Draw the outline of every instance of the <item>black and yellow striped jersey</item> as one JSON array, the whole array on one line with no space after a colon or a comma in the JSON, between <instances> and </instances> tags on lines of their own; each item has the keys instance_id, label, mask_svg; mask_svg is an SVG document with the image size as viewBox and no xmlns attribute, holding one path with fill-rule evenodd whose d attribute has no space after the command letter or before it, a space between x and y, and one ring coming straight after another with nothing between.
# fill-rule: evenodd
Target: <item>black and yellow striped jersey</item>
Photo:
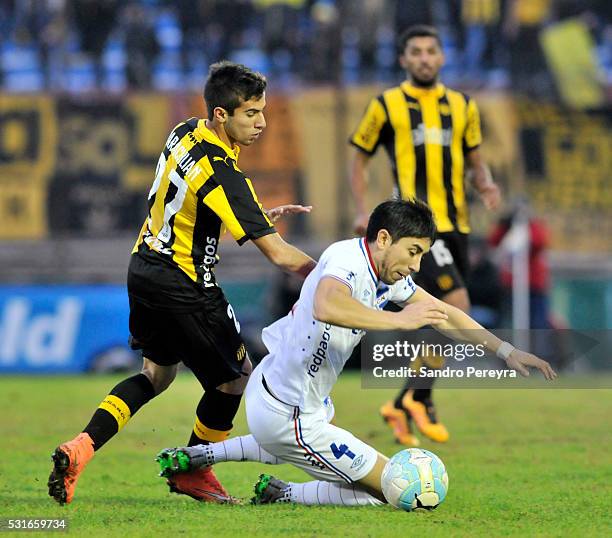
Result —
<instances>
[{"instance_id":1,"label":"black and yellow striped jersey","mask_svg":"<svg viewBox=\"0 0 612 538\"><path fill-rule=\"evenodd\" d=\"M350 142L360 150L371 156L382 143L391 160L398 194L403 199L417 197L427 202L435 215L438 232L456 231L469 234L469 218L464 185L464 160L466 153L478 147L481 142L480 120L476 103L466 95L439 84L432 88L419 88L405 81L399 86L387 90L371 101Z\"/></svg>"},{"instance_id":2,"label":"black and yellow striped jersey","mask_svg":"<svg viewBox=\"0 0 612 538\"><path fill-rule=\"evenodd\" d=\"M155 293L174 296L187 302L193 295L192 291L178 289L184 287L193 288L193 284L202 289L216 285L213 269L218 260L217 254L220 236L227 229L239 244L276 232L258 200L251 182L237 166L239 147L230 148L205 126L205 121L192 118L176 126L169 135L158 162L154 181L148 196L148 213L132 253L142 259L138 263L131 263L130 271L142 270L143 260L155 266L142 280L150 280L159 289L139 292L134 290L139 286L130 286L130 293L141 297L146 294L150 298ZM178 268L192 283L176 274Z\"/></svg>"}]
</instances>

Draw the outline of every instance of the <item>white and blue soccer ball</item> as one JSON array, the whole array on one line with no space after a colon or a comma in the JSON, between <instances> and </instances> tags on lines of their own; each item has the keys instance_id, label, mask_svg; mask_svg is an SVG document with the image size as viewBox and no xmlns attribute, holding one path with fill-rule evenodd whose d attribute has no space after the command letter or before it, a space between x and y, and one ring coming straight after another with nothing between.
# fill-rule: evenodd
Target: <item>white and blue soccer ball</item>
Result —
<instances>
[{"instance_id":1,"label":"white and blue soccer ball","mask_svg":"<svg viewBox=\"0 0 612 538\"><path fill-rule=\"evenodd\" d=\"M448 489L448 475L441 459L433 453L427 450L415 448L408 448L394 455L388 462L383 470L381 480L383 493L386 499L392 506L407 511L419 509L433 510L445 499Z\"/></svg>"}]
</instances>

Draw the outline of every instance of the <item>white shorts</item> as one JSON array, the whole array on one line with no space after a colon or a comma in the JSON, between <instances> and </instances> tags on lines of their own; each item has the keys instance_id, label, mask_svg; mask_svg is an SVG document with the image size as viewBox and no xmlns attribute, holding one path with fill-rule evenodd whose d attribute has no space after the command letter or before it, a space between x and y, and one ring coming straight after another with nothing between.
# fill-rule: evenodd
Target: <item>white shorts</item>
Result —
<instances>
[{"instance_id":1,"label":"white shorts","mask_svg":"<svg viewBox=\"0 0 612 538\"><path fill-rule=\"evenodd\" d=\"M250 431L262 448L286 462L292 464L318 479L328 481L353 483L365 477L375 465L378 455L376 450L347 431L329 423L333 415L333 405L330 401L322 402L321 409L313 413L302 414L297 407L280 402L265 389L262 382L262 372L257 368L251 375L245 393L246 411L248 424Z\"/></svg>"}]
</instances>

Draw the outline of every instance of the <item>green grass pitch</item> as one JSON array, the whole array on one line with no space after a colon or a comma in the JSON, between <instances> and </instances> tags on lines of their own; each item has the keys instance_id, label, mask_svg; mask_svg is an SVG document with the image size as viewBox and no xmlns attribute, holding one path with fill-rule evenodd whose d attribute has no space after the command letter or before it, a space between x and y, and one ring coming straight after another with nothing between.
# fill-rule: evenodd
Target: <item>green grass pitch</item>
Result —
<instances>
[{"instance_id":1,"label":"green grass pitch","mask_svg":"<svg viewBox=\"0 0 612 538\"><path fill-rule=\"evenodd\" d=\"M162 448L186 443L201 389L188 373L179 376L169 390L143 408L120 434L99 452L81 477L73 504L60 508L47 494L46 481L51 467L50 454L57 444L73 437L84 426L100 401L121 376L73 377L0 377L0 454L0 517L67 517L71 536L284 536L596 536L611 536L612 431L611 427L612 390L438 390L438 408L452 435L445 446L424 442L422 446L436 452L446 464L451 482L446 500L435 512L403 513L388 506L363 508L280 506L222 506L203 504L169 493L162 479L158 478L154 455ZM358 374L345 373L334 392L337 423L390 456L399 450L378 415L379 405L394 394L389 390L361 390ZM285 480L306 481L308 475L287 465L272 467L254 463L229 463L217 465L217 474L232 494L247 498L260 471L271 472ZM238 414L235 434L247 433L243 409Z\"/></svg>"}]
</instances>

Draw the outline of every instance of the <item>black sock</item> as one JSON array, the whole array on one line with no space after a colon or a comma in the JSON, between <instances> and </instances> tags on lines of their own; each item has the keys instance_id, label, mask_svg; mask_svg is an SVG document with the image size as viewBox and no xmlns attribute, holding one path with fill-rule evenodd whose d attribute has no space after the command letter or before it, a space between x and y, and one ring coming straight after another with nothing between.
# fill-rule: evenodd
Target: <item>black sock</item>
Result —
<instances>
[{"instance_id":1,"label":"black sock","mask_svg":"<svg viewBox=\"0 0 612 538\"><path fill-rule=\"evenodd\" d=\"M124 380L114 387L110 393L103 401L92 417L88 425L84 428L83 432L88 433L94 442L94 449L97 450L116 434L141 407L155 396L155 390L149 379L143 374L136 375Z\"/></svg>"},{"instance_id":2,"label":"black sock","mask_svg":"<svg viewBox=\"0 0 612 538\"><path fill-rule=\"evenodd\" d=\"M394 407L397 409L403 409L402 401L405 395L411 388L409 383L407 383L405 387L399 392L395 400L394 401Z\"/></svg>"},{"instance_id":3,"label":"black sock","mask_svg":"<svg viewBox=\"0 0 612 538\"><path fill-rule=\"evenodd\" d=\"M228 437L233 426L233 420L238 410L242 395L234 395L222 392L216 389L210 389L205 392L196 409L196 419L194 427L189 440L189 446L221 441Z\"/></svg>"},{"instance_id":4,"label":"black sock","mask_svg":"<svg viewBox=\"0 0 612 538\"><path fill-rule=\"evenodd\" d=\"M412 396L415 401L424 402L431 399L432 388L435 378L431 377L418 378L417 383L408 382L404 388L400 392L394 401L394 407L398 409L403 409L402 400L408 391L413 390L413 394ZM412 386L418 384L419 389Z\"/></svg>"}]
</instances>

